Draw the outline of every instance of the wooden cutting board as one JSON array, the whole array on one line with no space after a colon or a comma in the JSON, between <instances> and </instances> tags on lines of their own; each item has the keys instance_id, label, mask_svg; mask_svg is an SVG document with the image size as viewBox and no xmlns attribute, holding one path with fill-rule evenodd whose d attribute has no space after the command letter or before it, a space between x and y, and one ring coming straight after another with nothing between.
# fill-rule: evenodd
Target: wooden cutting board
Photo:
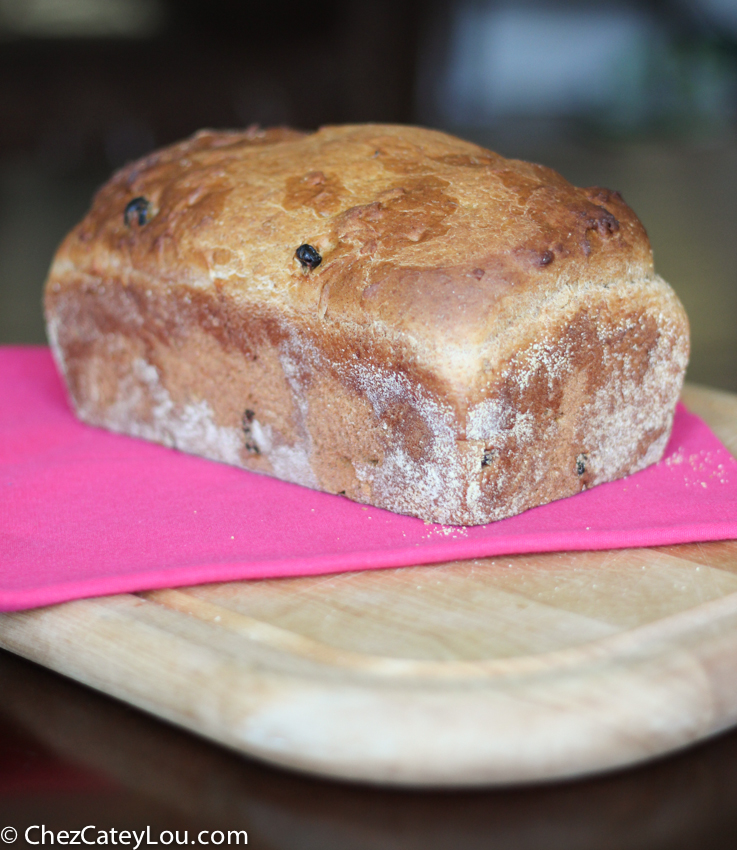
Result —
<instances>
[{"instance_id":1,"label":"wooden cutting board","mask_svg":"<svg viewBox=\"0 0 737 850\"><path fill-rule=\"evenodd\" d=\"M238 582L84 600L0 616L0 646L217 741L267 761L319 774L385 783L432 786L469 786L571 777L636 763L687 745L737 723L737 541L646 549L529 555L309 578ZM691 386L683 393L686 404L707 421L733 453L737 455L737 396Z\"/></svg>"}]
</instances>

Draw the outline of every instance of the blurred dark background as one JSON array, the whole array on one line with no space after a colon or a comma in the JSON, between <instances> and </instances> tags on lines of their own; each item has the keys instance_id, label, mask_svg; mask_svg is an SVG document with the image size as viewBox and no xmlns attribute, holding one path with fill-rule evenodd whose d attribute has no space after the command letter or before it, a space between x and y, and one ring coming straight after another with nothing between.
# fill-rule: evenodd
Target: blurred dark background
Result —
<instances>
[{"instance_id":1,"label":"blurred dark background","mask_svg":"<svg viewBox=\"0 0 737 850\"><path fill-rule=\"evenodd\" d=\"M549 164L578 185L604 185L621 191L646 225L654 247L657 269L676 288L692 320L693 350L689 379L737 391L737 0L656 0L614 3L597 0L437 0L334 0L249 2L245 0L0 0L0 343L44 341L40 294L52 253L62 236L84 214L94 189L125 161L205 127L287 124L308 129L327 123L370 121L416 123L448 130L504 153Z\"/></svg>"}]
</instances>

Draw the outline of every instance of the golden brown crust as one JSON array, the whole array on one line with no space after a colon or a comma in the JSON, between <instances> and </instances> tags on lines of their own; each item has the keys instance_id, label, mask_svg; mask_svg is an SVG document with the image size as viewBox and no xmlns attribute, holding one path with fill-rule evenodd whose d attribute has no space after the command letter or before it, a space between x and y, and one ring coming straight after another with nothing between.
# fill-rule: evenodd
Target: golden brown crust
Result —
<instances>
[{"instance_id":1,"label":"golden brown crust","mask_svg":"<svg viewBox=\"0 0 737 850\"><path fill-rule=\"evenodd\" d=\"M473 334L475 345L495 329L494 305L513 288L543 292L563 279L630 278L653 272L650 247L643 226L617 194L600 189L577 189L549 168L504 158L441 133L417 128L370 126L324 128L311 136L284 131L203 134L125 168L99 192L89 215L65 242L60 255L78 270L97 275L127 273L147 276L152 286L186 282L247 297L256 277L267 278L279 307L339 321L381 322L424 343L435 343L438 320L450 331ZM145 227L126 227L123 214L126 204L137 195L149 199L155 215ZM324 258L320 267L306 275L294 259L295 249L304 242L316 246Z\"/></svg>"},{"instance_id":2,"label":"golden brown crust","mask_svg":"<svg viewBox=\"0 0 737 850\"><path fill-rule=\"evenodd\" d=\"M445 522L478 523L510 514L639 468L662 453L685 368L689 340L684 312L668 287L654 273L645 229L617 193L602 188L578 189L544 166L510 160L444 134L419 128L369 125L325 128L309 135L287 130L205 133L128 166L100 190L87 217L62 243L46 289L50 335L79 413L88 420L359 499ZM190 436L198 403L220 437ZM294 252L305 242L315 247L323 259L315 269L303 269ZM148 202L146 223L124 218L125 207L137 196Z\"/></svg>"}]
</instances>

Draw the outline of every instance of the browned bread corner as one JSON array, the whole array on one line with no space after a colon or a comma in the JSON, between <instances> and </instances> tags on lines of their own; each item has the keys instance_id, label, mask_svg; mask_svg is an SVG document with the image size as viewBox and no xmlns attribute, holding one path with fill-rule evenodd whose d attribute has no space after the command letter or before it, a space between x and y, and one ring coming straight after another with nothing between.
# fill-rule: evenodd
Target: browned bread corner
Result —
<instances>
[{"instance_id":1,"label":"browned bread corner","mask_svg":"<svg viewBox=\"0 0 737 850\"><path fill-rule=\"evenodd\" d=\"M45 296L49 338L78 415L87 422L389 509L448 524L478 524L508 516L640 469L660 459L669 435L688 357L688 319L670 287L654 273L650 245L642 225L616 192L600 188L578 189L547 167L509 159L442 133L413 127L364 125L327 127L309 135L286 129L202 133L123 168L98 192L90 212L62 243L51 269Z\"/></svg>"}]
</instances>

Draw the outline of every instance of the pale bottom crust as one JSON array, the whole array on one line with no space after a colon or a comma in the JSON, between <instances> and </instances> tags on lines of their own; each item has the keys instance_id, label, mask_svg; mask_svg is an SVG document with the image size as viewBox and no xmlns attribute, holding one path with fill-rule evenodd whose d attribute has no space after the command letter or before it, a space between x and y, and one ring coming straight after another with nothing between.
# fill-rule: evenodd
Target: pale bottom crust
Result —
<instances>
[{"instance_id":1,"label":"pale bottom crust","mask_svg":"<svg viewBox=\"0 0 737 850\"><path fill-rule=\"evenodd\" d=\"M294 331L242 347L197 325L179 326L175 335L147 332L145 309L134 322L117 323L89 291L83 298L68 292L47 298L49 337L79 417L88 423L398 512L449 525L476 525L507 517L639 470L659 460L668 440L687 359L688 336L684 318L652 310L613 316L609 310L588 306L497 366L465 408L414 383L408 375L367 362L334 362L313 340Z\"/></svg>"}]
</instances>

